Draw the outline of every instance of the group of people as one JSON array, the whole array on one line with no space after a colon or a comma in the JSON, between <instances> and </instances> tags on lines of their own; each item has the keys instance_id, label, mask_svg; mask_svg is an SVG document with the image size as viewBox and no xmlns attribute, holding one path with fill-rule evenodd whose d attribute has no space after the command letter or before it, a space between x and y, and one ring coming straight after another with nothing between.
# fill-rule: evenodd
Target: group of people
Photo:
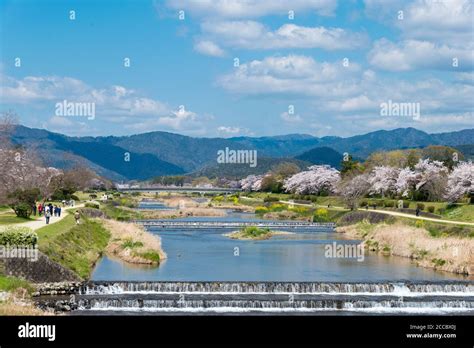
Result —
<instances>
[{"instance_id":1,"label":"group of people","mask_svg":"<svg viewBox=\"0 0 474 348\"><path fill-rule=\"evenodd\" d=\"M37 212L40 217L44 214L46 220L46 224L49 224L50 219L52 216L59 217L61 216L62 209L61 206L55 205L51 203L47 204L47 203L42 204L42 203L37 204L39 205L34 204L32 207L33 215L35 215L36 217Z\"/></svg>"}]
</instances>

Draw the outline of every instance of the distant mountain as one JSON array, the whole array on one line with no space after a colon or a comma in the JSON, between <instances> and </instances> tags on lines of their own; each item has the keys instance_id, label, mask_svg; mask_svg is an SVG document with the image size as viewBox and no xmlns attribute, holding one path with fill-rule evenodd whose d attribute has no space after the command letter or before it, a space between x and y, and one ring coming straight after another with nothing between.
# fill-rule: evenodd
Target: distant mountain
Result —
<instances>
[{"instance_id":1,"label":"distant mountain","mask_svg":"<svg viewBox=\"0 0 474 348\"><path fill-rule=\"evenodd\" d=\"M300 155L295 157L296 159L311 163L312 164L327 164L333 167L338 168L340 167L340 164L343 159L343 155L333 149L329 147L317 147L307 151Z\"/></svg>"},{"instance_id":2,"label":"distant mountain","mask_svg":"<svg viewBox=\"0 0 474 348\"><path fill-rule=\"evenodd\" d=\"M459 145L455 147L457 149L463 154L465 159L468 160L474 160L474 144L470 144L468 145Z\"/></svg>"},{"instance_id":3,"label":"distant mountain","mask_svg":"<svg viewBox=\"0 0 474 348\"><path fill-rule=\"evenodd\" d=\"M282 163L287 162L294 163L302 170L311 165L311 163L293 158L282 158L258 157L258 162L256 167L250 167L249 164L211 164L206 166L195 172L191 173L191 175L196 177L205 176L209 178L224 177L228 179L239 179L251 175L258 175L265 174L273 168Z\"/></svg>"},{"instance_id":4,"label":"distant mountain","mask_svg":"<svg viewBox=\"0 0 474 348\"><path fill-rule=\"evenodd\" d=\"M160 159L153 155L137 153L105 142L100 138L86 137L81 138L69 137L43 130L31 129L17 125L13 138L14 143L31 147L35 149L38 155L46 165L66 169L70 168L77 164L89 166L99 174L115 180L125 180L134 179L143 180L154 176L174 174L184 174L184 170L178 166Z\"/></svg>"},{"instance_id":5,"label":"distant mountain","mask_svg":"<svg viewBox=\"0 0 474 348\"><path fill-rule=\"evenodd\" d=\"M472 144L474 137L474 128L455 132L431 134L411 128L378 131L346 138L330 136L319 138L304 134L295 134L260 137L209 138L197 138L159 131L128 136L88 137L71 137L39 129L33 129L22 126L17 126L12 137L14 143L36 149L38 154L47 165L68 169L76 163L86 165L100 174L114 180L143 179L163 175L171 175L185 173L219 175L250 173L262 173L282 161L295 161L300 164L327 164L338 167L343 153L347 152L356 158L364 159L373 152L400 149L425 147L429 145L447 145L455 147ZM258 168L249 170L246 165L216 165L217 152L226 148L237 150L257 150L258 158ZM125 161L125 153L130 153L130 162Z\"/></svg>"},{"instance_id":6,"label":"distant mountain","mask_svg":"<svg viewBox=\"0 0 474 348\"><path fill-rule=\"evenodd\" d=\"M474 129L470 129L457 132L436 134L429 134L413 128L401 128L389 131L383 130L377 131L365 134L346 138L339 138L322 140L319 146L325 146L330 147L342 153L347 152L355 157L365 158L375 151L382 151L411 148L425 147L429 145L462 145L471 143L474 136Z\"/></svg>"}]
</instances>

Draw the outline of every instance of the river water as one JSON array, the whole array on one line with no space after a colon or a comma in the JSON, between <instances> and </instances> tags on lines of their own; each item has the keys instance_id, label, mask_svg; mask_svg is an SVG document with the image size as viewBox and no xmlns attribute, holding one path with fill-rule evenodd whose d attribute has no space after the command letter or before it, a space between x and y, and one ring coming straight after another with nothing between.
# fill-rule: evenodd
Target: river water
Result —
<instances>
[{"instance_id":1,"label":"river water","mask_svg":"<svg viewBox=\"0 0 474 348\"><path fill-rule=\"evenodd\" d=\"M468 278L444 272L418 267L409 259L394 256L388 257L373 253L365 254L363 260L359 258L326 258L325 253L325 246L334 242L343 243L358 243L358 241L344 240L343 236L331 230L313 232L305 230L293 230L294 234L273 236L270 240L256 241L245 241L233 240L222 235L225 231L218 229L196 230L165 230L153 227L148 229L161 237L163 249L169 257L157 267L134 266L106 257L102 258L93 272L91 279L95 281L111 281L115 280L130 281L283 281L306 282L349 282L402 281L406 280L417 281L469 280ZM258 221L254 214L228 212L227 216L214 218L186 218L180 220L205 221Z\"/></svg>"}]
</instances>

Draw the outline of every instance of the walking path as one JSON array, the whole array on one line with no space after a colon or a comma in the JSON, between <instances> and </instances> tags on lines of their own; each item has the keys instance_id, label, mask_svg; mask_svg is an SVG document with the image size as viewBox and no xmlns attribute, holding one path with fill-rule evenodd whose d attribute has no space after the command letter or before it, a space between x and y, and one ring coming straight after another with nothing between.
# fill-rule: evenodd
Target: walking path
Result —
<instances>
[{"instance_id":1,"label":"walking path","mask_svg":"<svg viewBox=\"0 0 474 348\"><path fill-rule=\"evenodd\" d=\"M458 221L433 218L421 216L417 216L410 214L393 211L381 210L368 210L364 208L358 208L359 211L370 211L389 215L402 217L421 220L446 223L450 224L463 225L474 226L473 222ZM327 206L298 203L294 203L287 201L279 200L280 203L311 207L322 207L327 208ZM343 210L349 210L342 207L336 206L331 206L330 209Z\"/></svg>"},{"instance_id":2,"label":"walking path","mask_svg":"<svg viewBox=\"0 0 474 348\"><path fill-rule=\"evenodd\" d=\"M35 220L22 223L10 224L0 226L0 231L8 227L14 226L25 227L31 228L32 230L36 230L42 227L47 226L44 214L43 216L39 217ZM66 209L72 209L79 208L84 206L84 204L79 204L72 207L63 207L62 209L61 216L59 217L55 216L51 216L49 224L52 224L60 221L70 214Z\"/></svg>"}]
</instances>

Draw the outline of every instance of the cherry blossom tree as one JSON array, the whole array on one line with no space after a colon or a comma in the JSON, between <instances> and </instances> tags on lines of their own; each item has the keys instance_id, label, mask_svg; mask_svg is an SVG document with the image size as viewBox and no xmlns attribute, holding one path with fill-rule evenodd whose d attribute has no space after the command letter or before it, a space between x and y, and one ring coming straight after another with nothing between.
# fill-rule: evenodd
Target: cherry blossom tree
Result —
<instances>
[{"instance_id":1,"label":"cherry blossom tree","mask_svg":"<svg viewBox=\"0 0 474 348\"><path fill-rule=\"evenodd\" d=\"M307 171L303 171L292 176L285 180L284 185L284 189L288 192L300 194L319 194L323 192L332 193L336 191L336 187L340 180L340 172L337 170L327 165L315 165L310 167L309 167Z\"/></svg>"},{"instance_id":2,"label":"cherry blossom tree","mask_svg":"<svg viewBox=\"0 0 474 348\"><path fill-rule=\"evenodd\" d=\"M371 171L370 176L368 176L367 180L370 185L369 194L379 194L383 196L388 195L392 195L397 193L397 186L396 186L399 175L400 170L398 168L387 166L377 166Z\"/></svg>"},{"instance_id":3,"label":"cherry blossom tree","mask_svg":"<svg viewBox=\"0 0 474 348\"><path fill-rule=\"evenodd\" d=\"M240 186L242 190L247 191L260 191L261 187L262 180L264 176L262 175L250 175L245 178L241 180L240 181Z\"/></svg>"},{"instance_id":4,"label":"cherry blossom tree","mask_svg":"<svg viewBox=\"0 0 474 348\"><path fill-rule=\"evenodd\" d=\"M370 190L372 185L370 182L371 178L369 174L365 173L365 174L358 175L348 179L343 180L340 184L337 189L337 193L342 196L347 206L352 210L356 209L358 205L358 199L366 195Z\"/></svg>"},{"instance_id":5,"label":"cherry blossom tree","mask_svg":"<svg viewBox=\"0 0 474 348\"><path fill-rule=\"evenodd\" d=\"M417 193L427 200L434 201L443 198L447 183L448 169L441 161L432 161L428 159L420 159L412 171L409 167L400 170L399 175L395 184L398 193L407 198L411 194Z\"/></svg>"},{"instance_id":6,"label":"cherry blossom tree","mask_svg":"<svg viewBox=\"0 0 474 348\"><path fill-rule=\"evenodd\" d=\"M474 193L474 164L470 161L468 162L460 162L457 166L453 168L452 172L448 175L447 190L445 194L445 198L450 202L454 202L458 200L467 194L472 196Z\"/></svg>"}]
</instances>

